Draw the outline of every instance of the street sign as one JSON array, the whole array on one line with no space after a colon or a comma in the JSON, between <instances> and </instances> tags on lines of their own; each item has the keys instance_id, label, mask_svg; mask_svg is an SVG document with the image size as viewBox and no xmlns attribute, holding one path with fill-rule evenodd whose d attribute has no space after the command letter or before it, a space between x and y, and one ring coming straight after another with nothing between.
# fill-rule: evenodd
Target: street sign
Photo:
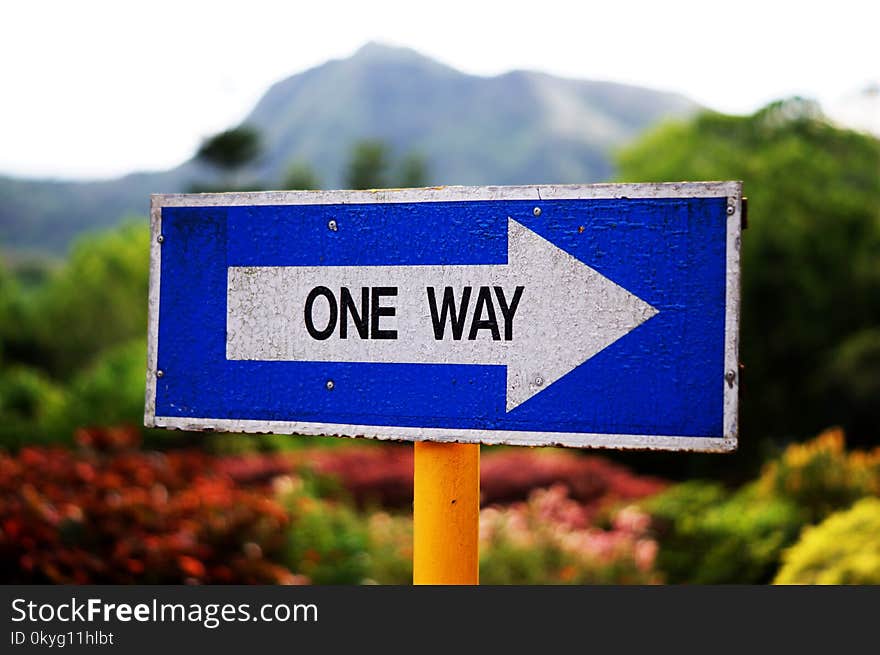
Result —
<instances>
[{"instance_id":1,"label":"street sign","mask_svg":"<svg viewBox=\"0 0 880 655\"><path fill-rule=\"evenodd\" d=\"M149 342L145 423L149 426L200 430L358 436L409 440L714 451L733 451L737 440L739 280L741 183L705 183L408 189L375 191L281 192L153 196Z\"/></svg>"}]
</instances>

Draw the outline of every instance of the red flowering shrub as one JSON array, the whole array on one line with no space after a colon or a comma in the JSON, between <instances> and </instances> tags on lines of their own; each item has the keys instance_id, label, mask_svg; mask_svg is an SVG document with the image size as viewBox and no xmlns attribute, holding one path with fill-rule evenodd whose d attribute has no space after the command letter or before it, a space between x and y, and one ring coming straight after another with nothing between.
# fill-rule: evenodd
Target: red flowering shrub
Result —
<instances>
[{"instance_id":1,"label":"red flowering shrub","mask_svg":"<svg viewBox=\"0 0 880 655\"><path fill-rule=\"evenodd\" d=\"M413 451L411 446L396 444L385 444L380 446L356 446L327 450L315 450L302 454L298 461L302 466L313 470L317 473L335 478L359 506L377 505L394 508L410 507L412 503L413 485Z\"/></svg>"},{"instance_id":2,"label":"red flowering shrub","mask_svg":"<svg viewBox=\"0 0 880 655\"><path fill-rule=\"evenodd\" d=\"M82 448L100 451L116 451L135 448L141 444L141 432L137 429L130 426L112 426L108 427L80 427L74 433L74 442Z\"/></svg>"},{"instance_id":3,"label":"red flowering shrub","mask_svg":"<svg viewBox=\"0 0 880 655\"><path fill-rule=\"evenodd\" d=\"M60 449L24 448L16 456L0 454L0 581L7 583L289 583L305 581L272 561L284 550L289 516L265 491L236 488L233 480L215 469L213 458L195 450L164 453L85 451L79 454ZM77 435L81 444L106 450L133 445L121 432L91 430Z\"/></svg>"},{"instance_id":4,"label":"red flowering shrub","mask_svg":"<svg viewBox=\"0 0 880 655\"><path fill-rule=\"evenodd\" d=\"M527 499L533 489L560 485L565 488L568 497L595 509L602 503L628 501L655 494L667 487L667 483L656 478L635 475L625 467L598 456L584 456L568 451L555 449L545 450L510 449L498 452L483 458L481 464L481 492L483 505L508 503Z\"/></svg>"},{"instance_id":5,"label":"red flowering shrub","mask_svg":"<svg viewBox=\"0 0 880 655\"><path fill-rule=\"evenodd\" d=\"M215 470L230 478L239 485L251 486L269 484L277 477L291 474L297 468L295 460L282 453L260 454L252 454L218 457L214 460Z\"/></svg>"},{"instance_id":6,"label":"red flowering shrub","mask_svg":"<svg viewBox=\"0 0 880 655\"><path fill-rule=\"evenodd\" d=\"M665 482L655 478L635 475L622 466L600 457L579 455L569 451L530 449L506 449L486 452L481 461L481 497L483 505L504 504L525 500L533 489L562 485L570 498L588 506L594 510L609 502L628 501L656 494L667 486ZM413 452L409 446L390 444L382 447L354 446L342 449L315 451L301 457L300 462L319 473L334 476L360 505L374 503L387 507L409 507L412 502Z\"/></svg>"}]
</instances>

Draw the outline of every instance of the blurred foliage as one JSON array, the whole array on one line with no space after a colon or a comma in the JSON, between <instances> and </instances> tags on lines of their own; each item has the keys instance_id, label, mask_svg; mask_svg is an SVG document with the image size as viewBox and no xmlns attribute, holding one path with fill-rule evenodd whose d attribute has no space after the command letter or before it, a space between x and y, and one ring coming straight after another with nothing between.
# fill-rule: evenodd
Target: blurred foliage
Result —
<instances>
[{"instance_id":1,"label":"blurred foliage","mask_svg":"<svg viewBox=\"0 0 880 655\"><path fill-rule=\"evenodd\" d=\"M426 160L423 156L417 153L409 153L402 161L400 165L400 171L398 185L403 188L414 188L423 187L428 184L428 168Z\"/></svg>"},{"instance_id":2,"label":"blurred foliage","mask_svg":"<svg viewBox=\"0 0 880 655\"><path fill-rule=\"evenodd\" d=\"M49 273L46 283L28 291L7 280L2 283L2 303L8 310L0 314L0 336L2 340L4 362L36 367L59 379L68 379L80 368L87 364L103 350L137 337L145 337L149 260L149 230L145 224L128 223L112 231L85 237L76 243L65 265ZM5 271L0 280L11 275Z\"/></svg>"},{"instance_id":3,"label":"blurred foliage","mask_svg":"<svg viewBox=\"0 0 880 655\"><path fill-rule=\"evenodd\" d=\"M608 529L594 528L589 523L589 510L569 497L564 485L556 485L550 488L534 490L526 501L506 506L493 506L482 510L480 516L480 584L600 584L655 583L661 579L653 564L658 544L649 536L650 518L630 505L617 510ZM369 581L381 584L409 584L412 579L412 515L380 511L371 515L368 521L370 540L367 554Z\"/></svg>"},{"instance_id":4,"label":"blurred foliage","mask_svg":"<svg viewBox=\"0 0 880 655\"><path fill-rule=\"evenodd\" d=\"M848 337L834 348L817 386L820 392L825 394L828 403L834 406L841 417L847 417L847 423L857 426L877 426L877 407L880 394L880 327L872 327L860 331Z\"/></svg>"},{"instance_id":5,"label":"blurred foliage","mask_svg":"<svg viewBox=\"0 0 880 655\"><path fill-rule=\"evenodd\" d=\"M782 549L796 538L805 520L798 507L787 500L759 497L749 488L731 496L716 484L690 482L677 486L644 504L655 524L660 545L657 564L669 583L717 584L722 583L764 583L770 581L776 570Z\"/></svg>"},{"instance_id":6,"label":"blurred foliage","mask_svg":"<svg viewBox=\"0 0 880 655\"><path fill-rule=\"evenodd\" d=\"M382 140L370 139L357 142L352 149L347 167L345 181L348 189L376 189L392 187L402 188L423 186L427 183L428 173L427 163L424 157L417 153L410 153L401 160L395 172L391 148Z\"/></svg>"},{"instance_id":7,"label":"blurred foliage","mask_svg":"<svg viewBox=\"0 0 880 655\"><path fill-rule=\"evenodd\" d=\"M840 430L829 430L807 443L791 445L776 459L768 463L758 479L732 493L719 484L693 481L678 485L644 502L642 506L651 516L660 545L658 567L671 583L765 583L773 580L784 550L796 540L803 527L827 517L830 513L848 507L856 500L880 491L880 449L870 452L846 452L843 435Z\"/></svg>"},{"instance_id":8,"label":"blurred foliage","mask_svg":"<svg viewBox=\"0 0 880 655\"><path fill-rule=\"evenodd\" d=\"M318 493L301 478L288 477L276 481L275 486L279 497L292 519L285 559L290 568L304 574L315 584L359 584L368 576L367 557L368 532L363 520L346 504L318 498Z\"/></svg>"},{"instance_id":9,"label":"blurred foliage","mask_svg":"<svg viewBox=\"0 0 880 655\"><path fill-rule=\"evenodd\" d=\"M323 584L409 584L412 573L412 517L410 511L358 506L349 492L350 482L321 471L333 455L324 451L216 456L197 450L174 449L162 454L137 450L141 433L130 428L77 429L78 451L25 447L15 455L0 454L0 556L0 581L135 582L158 581L232 582L307 581ZM870 517L846 522L847 536L836 528L821 540L803 526L850 505L856 493L875 493L880 476L877 453L846 452L838 432L827 432L809 444L792 446L755 481L734 492L716 483L693 481L672 487L639 503L604 504L598 513L596 500L575 498L565 479L545 487L548 477L518 458L521 465L539 472L526 499L483 507L480 517L480 576L484 584L759 583L790 580L779 573L780 562L842 582L870 581L879 532ZM401 454L409 448L361 448L361 460L374 469L385 459L372 457L385 449ZM834 502L810 507L822 487ZM383 487L388 481L374 474L358 480ZM504 460L507 451L501 449L484 458ZM799 536L812 546L791 548ZM343 470L357 470L353 456ZM382 498L355 485L365 497ZM853 493L838 493L840 487L856 489ZM347 456L359 449L342 449Z\"/></svg>"},{"instance_id":10,"label":"blurred foliage","mask_svg":"<svg viewBox=\"0 0 880 655\"><path fill-rule=\"evenodd\" d=\"M347 187L351 189L376 189L390 186L390 149L384 142L377 140L365 140L356 143L351 153L347 169L346 180Z\"/></svg>"},{"instance_id":11,"label":"blurred foliage","mask_svg":"<svg viewBox=\"0 0 880 655\"><path fill-rule=\"evenodd\" d=\"M804 437L824 425L842 425L857 444L875 437L880 411L874 391L880 375L880 351L876 330L880 324L880 158L880 142L871 136L834 127L824 119L815 104L799 98L772 104L750 116L730 116L707 112L686 123L664 124L620 155L621 179L629 181L742 180L749 203L749 229L743 233L741 360L744 364L741 412L741 451L753 462L759 457L759 437Z\"/></svg>"},{"instance_id":12,"label":"blurred foliage","mask_svg":"<svg viewBox=\"0 0 880 655\"><path fill-rule=\"evenodd\" d=\"M240 191L254 191L262 189L262 185L254 179L243 180L245 171L255 166L263 151L263 143L261 133L254 127L247 125L240 126L220 132L204 140L200 146L195 156L196 161L205 164L219 176L207 181L202 180L190 183L186 191L192 193L210 193Z\"/></svg>"},{"instance_id":13,"label":"blurred foliage","mask_svg":"<svg viewBox=\"0 0 880 655\"><path fill-rule=\"evenodd\" d=\"M784 498L794 503L805 512L809 522L815 522L867 495L880 494L880 446L870 452L860 451L846 452L843 430L832 429L824 432L814 439L805 443L790 445L781 456L766 465L757 483L759 492L764 496Z\"/></svg>"},{"instance_id":14,"label":"blurred foliage","mask_svg":"<svg viewBox=\"0 0 880 655\"><path fill-rule=\"evenodd\" d=\"M667 482L646 476L637 476L627 469L600 457L579 455L569 450L546 448L526 449L484 446L481 450L480 483L481 505L504 504L526 500L534 489L557 485L565 488L568 497L582 504L584 510L591 516L610 506L633 501L656 493L667 486ZM330 443L347 445L330 451L310 448L304 452L302 458L293 455L298 461L324 476L332 477L344 488L358 507L365 508L380 506L385 508L408 509L412 506L413 483L413 447L409 444L386 444L372 440L349 440L336 438ZM312 438L299 438L300 443L312 443Z\"/></svg>"},{"instance_id":15,"label":"blurred foliage","mask_svg":"<svg viewBox=\"0 0 880 655\"><path fill-rule=\"evenodd\" d=\"M134 430L115 429L109 430L78 430L77 439L83 450L27 447L15 455L0 454L0 581L7 583L301 583L307 581L278 563L290 518L279 504L266 496L265 490L241 488L213 459L198 451L174 451L161 456L134 450L140 435Z\"/></svg>"},{"instance_id":16,"label":"blurred foliage","mask_svg":"<svg viewBox=\"0 0 880 655\"><path fill-rule=\"evenodd\" d=\"M128 424L137 425L143 422L146 360L146 345L144 339L137 339L107 349L89 366L74 376L69 385L66 400L54 422L64 433L72 433L79 426Z\"/></svg>"},{"instance_id":17,"label":"blurred foliage","mask_svg":"<svg viewBox=\"0 0 880 655\"><path fill-rule=\"evenodd\" d=\"M875 585L880 584L880 498L870 497L861 500L848 510L834 514L818 525L806 528L800 540L784 553L782 567L774 580L774 584L848 584Z\"/></svg>"},{"instance_id":18,"label":"blurred foliage","mask_svg":"<svg viewBox=\"0 0 880 655\"><path fill-rule=\"evenodd\" d=\"M411 514L396 514L379 510L370 513L367 519L367 527L369 535L369 547L367 552L369 576L364 582L374 584L410 585L413 579L413 520Z\"/></svg>"},{"instance_id":19,"label":"blurred foliage","mask_svg":"<svg viewBox=\"0 0 880 655\"><path fill-rule=\"evenodd\" d=\"M62 267L47 267L39 274L30 265L21 274L18 268L0 267L0 443L1 447L16 448L26 443L69 441L75 427L84 424L126 422L141 423L145 356L143 342L146 324L146 296L148 284L149 235L147 226L128 223L110 232L88 236L79 241ZM104 379L96 389L96 381L87 381L93 374ZM123 359L109 364L95 361L110 358ZM140 340L138 344L125 346L134 337ZM95 374L89 367L96 365L100 370ZM127 355L119 355L116 349L124 350Z\"/></svg>"},{"instance_id":20,"label":"blurred foliage","mask_svg":"<svg viewBox=\"0 0 880 655\"><path fill-rule=\"evenodd\" d=\"M272 434L241 434L216 432L218 433L199 433L198 438L205 449L213 453L223 455L241 455L253 453L280 453L308 449L315 446L330 449L347 447L352 440L333 437L319 437L300 435Z\"/></svg>"},{"instance_id":21,"label":"blurred foliage","mask_svg":"<svg viewBox=\"0 0 880 655\"><path fill-rule=\"evenodd\" d=\"M584 506L570 498L564 485L556 485L547 489L534 489L527 501L502 508L491 507L481 511L480 578L483 584L648 584L662 581L655 567L657 544L649 535L650 517L630 505L616 513L609 531L592 527Z\"/></svg>"},{"instance_id":22,"label":"blurred foliage","mask_svg":"<svg viewBox=\"0 0 880 655\"><path fill-rule=\"evenodd\" d=\"M501 472L514 465L535 472L530 490L523 490L524 500L511 505L487 507L481 512L481 580L488 584L655 582L659 579L653 567L656 544L648 534L648 517L632 507L613 510L607 530L590 525L601 498L607 501L628 497L614 489L635 486L634 476L611 464L609 478L591 482L587 500L572 497L564 463L575 465L582 459L568 453L529 451L532 467L515 451L497 450L483 459L487 464L497 460L501 466L488 466L488 487L492 487L493 469ZM325 486L321 491L311 483L280 481L283 502L294 518L286 565L316 582L331 583L377 582L383 584L409 584L412 574L412 514L396 515L387 511L389 507L412 506L412 448L389 445L381 448L351 448L331 453L313 452L303 463L318 474L317 481L329 476L346 493ZM363 509L385 508L365 517L354 512L346 497ZM655 480L645 480L640 496L662 488ZM598 458L585 459L588 469L597 469ZM555 465L556 483L546 464ZM579 495L584 488L575 486L573 491Z\"/></svg>"},{"instance_id":23,"label":"blurred foliage","mask_svg":"<svg viewBox=\"0 0 880 655\"><path fill-rule=\"evenodd\" d=\"M260 155L262 148L260 134L254 127L243 125L238 127L223 131L206 139L199 148L196 154L197 159L228 173L234 172L252 162Z\"/></svg>"},{"instance_id":24,"label":"blurred foliage","mask_svg":"<svg viewBox=\"0 0 880 655\"><path fill-rule=\"evenodd\" d=\"M59 435L58 426L54 423L67 405L64 391L37 370L18 366L9 367L3 366L0 370L0 448L16 449L29 444L45 444L56 440Z\"/></svg>"},{"instance_id":25,"label":"blurred foliage","mask_svg":"<svg viewBox=\"0 0 880 655\"><path fill-rule=\"evenodd\" d=\"M295 190L316 190L321 188L320 182L314 170L308 163L299 161L300 162L293 162L287 169L282 184L282 189Z\"/></svg>"}]
</instances>

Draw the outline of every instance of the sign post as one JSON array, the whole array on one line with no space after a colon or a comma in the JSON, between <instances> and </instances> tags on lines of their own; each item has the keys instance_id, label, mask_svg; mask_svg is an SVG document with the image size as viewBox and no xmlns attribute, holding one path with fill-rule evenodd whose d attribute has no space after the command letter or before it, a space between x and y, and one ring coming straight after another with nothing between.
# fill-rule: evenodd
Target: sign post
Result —
<instances>
[{"instance_id":1,"label":"sign post","mask_svg":"<svg viewBox=\"0 0 880 655\"><path fill-rule=\"evenodd\" d=\"M378 438L415 441L415 581L421 583L477 583L477 550L479 443L492 444L731 452L737 445L741 182L699 183L505 187L456 187L371 191L272 192L153 196L148 355L145 423L148 427Z\"/></svg>"},{"instance_id":2,"label":"sign post","mask_svg":"<svg viewBox=\"0 0 880 655\"><path fill-rule=\"evenodd\" d=\"M413 580L415 584L448 584L471 585L478 584L479 488L479 444L417 442L414 446L414 533Z\"/></svg>"}]
</instances>

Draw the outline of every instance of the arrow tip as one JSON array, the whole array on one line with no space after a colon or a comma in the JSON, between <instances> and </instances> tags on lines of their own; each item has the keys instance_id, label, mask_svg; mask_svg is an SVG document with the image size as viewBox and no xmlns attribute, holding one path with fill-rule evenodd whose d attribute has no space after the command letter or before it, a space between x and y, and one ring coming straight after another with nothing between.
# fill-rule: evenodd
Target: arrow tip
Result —
<instances>
[{"instance_id":1,"label":"arrow tip","mask_svg":"<svg viewBox=\"0 0 880 655\"><path fill-rule=\"evenodd\" d=\"M539 393L658 313L657 309L510 217L508 237L508 260L514 278L524 280L533 289L523 299L523 313L517 326L520 345L513 348L507 366L506 412L509 412Z\"/></svg>"}]
</instances>

